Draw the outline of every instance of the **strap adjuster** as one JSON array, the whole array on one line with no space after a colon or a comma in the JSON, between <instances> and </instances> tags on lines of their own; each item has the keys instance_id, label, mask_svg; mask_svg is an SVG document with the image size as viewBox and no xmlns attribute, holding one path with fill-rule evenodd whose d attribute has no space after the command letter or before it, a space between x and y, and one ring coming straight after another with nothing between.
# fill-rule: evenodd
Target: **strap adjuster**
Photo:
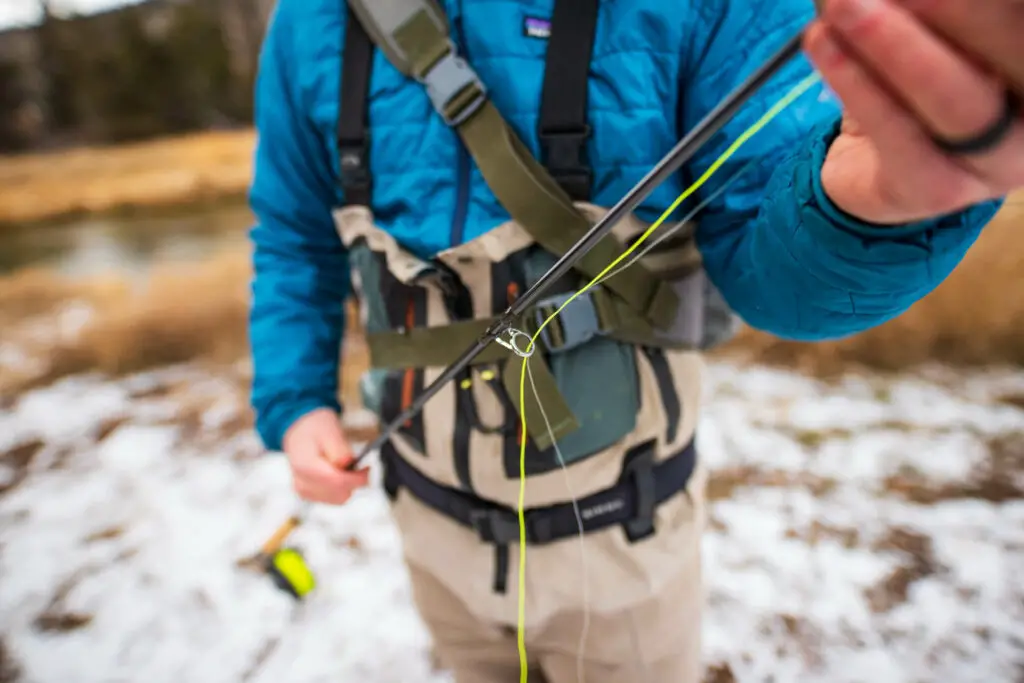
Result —
<instances>
[{"instance_id":1,"label":"strap adjuster","mask_svg":"<svg viewBox=\"0 0 1024 683\"><path fill-rule=\"evenodd\" d=\"M519 530L518 521L511 518L501 510L493 508L475 508L470 511L470 524L477 534L481 541L498 545L508 545L519 541Z\"/></svg>"},{"instance_id":2,"label":"strap adjuster","mask_svg":"<svg viewBox=\"0 0 1024 683\"><path fill-rule=\"evenodd\" d=\"M595 337L605 334L609 331L602 327L595 302L592 297L592 290L588 290L574 299L541 331L540 337L549 353L565 352L586 343ZM542 300L535 305L534 315L538 329L545 320L556 313L575 293L569 292L562 294L557 294Z\"/></svg>"},{"instance_id":3,"label":"strap adjuster","mask_svg":"<svg viewBox=\"0 0 1024 683\"><path fill-rule=\"evenodd\" d=\"M338 145L341 184L346 193L353 191L368 191L372 181L366 161L369 155L369 142L366 138L356 142L343 141L339 140Z\"/></svg>"},{"instance_id":4,"label":"strap adjuster","mask_svg":"<svg viewBox=\"0 0 1024 683\"><path fill-rule=\"evenodd\" d=\"M487 98L487 90L475 71L459 56L453 43L449 42L449 51L433 64L425 74L417 79L425 86L432 105L448 126L457 127L467 120L483 106ZM451 104L469 88L473 90L472 98L455 111L450 111Z\"/></svg>"},{"instance_id":5,"label":"strap adjuster","mask_svg":"<svg viewBox=\"0 0 1024 683\"><path fill-rule=\"evenodd\" d=\"M574 200L583 200L589 198L593 181L593 171L585 162L584 157L587 139L591 136L592 130L588 125L579 128L558 130L539 130L538 137L541 145L544 164L552 176Z\"/></svg>"},{"instance_id":6,"label":"strap adjuster","mask_svg":"<svg viewBox=\"0 0 1024 683\"><path fill-rule=\"evenodd\" d=\"M658 504L657 495L657 485L655 475L655 454L656 442L652 440L636 447L627 455L628 459L624 465L622 476L623 481L631 482L634 488L635 504L635 515L624 524L624 530L630 542L637 542L655 533L654 516Z\"/></svg>"}]
</instances>

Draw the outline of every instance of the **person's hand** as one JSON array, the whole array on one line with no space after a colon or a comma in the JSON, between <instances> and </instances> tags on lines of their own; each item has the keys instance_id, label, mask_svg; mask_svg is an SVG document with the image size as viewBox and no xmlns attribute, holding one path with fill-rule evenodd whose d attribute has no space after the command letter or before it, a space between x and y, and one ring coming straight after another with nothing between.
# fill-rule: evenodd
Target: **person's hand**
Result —
<instances>
[{"instance_id":1,"label":"person's hand","mask_svg":"<svg viewBox=\"0 0 1024 683\"><path fill-rule=\"evenodd\" d=\"M826 157L821 178L826 195L844 212L871 224L897 224L917 221L953 212L1024 188L1024 116L1019 105L1008 110L1009 92L1024 93L1024 2L1015 0L824 0L821 15L809 28L805 45L809 57L844 105L844 122ZM1006 123L996 142L977 152L946 151L935 138L953 142L971 140L1002 122Z\"/></svg>"},{"instance_id":2,"label":"person's hand","mask_svg":"<svg viewBox=\"0 0 1024 683\"><path fill-rule=\"evenodd\" d=\"M368 470L346 471L346 467L354 461L355 457L343 431L337 414L329 409L317 409L301 417L290 426L283 439L283 449L288 458L292 472L294 489L301 498L312 502L341 505L347 502L355 490L368 484Z\"/></svg>"}]
</instances>

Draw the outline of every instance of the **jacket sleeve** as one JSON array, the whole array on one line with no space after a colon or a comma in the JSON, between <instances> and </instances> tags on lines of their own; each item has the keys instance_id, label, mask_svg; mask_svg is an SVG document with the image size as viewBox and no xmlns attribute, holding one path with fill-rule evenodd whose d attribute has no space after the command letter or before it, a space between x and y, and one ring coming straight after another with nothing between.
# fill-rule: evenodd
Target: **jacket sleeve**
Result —
<instances>
[{"instance_id":1,"label":"jacket sleeve","mask_svg":"<svg viewBox=\"0 0 1024 683\"><path fill-rule=\"evenodd\" d=\"M250 200L257 221L250 234L253 245L253 270L250 333L254 367L252 395L257 431L268 449L279 450L284 433L296 419L312 409L323 407L340 410L338 395L339 356L345 320L343 303L348 291L348 258L332 223L331 208L339 194L328 146L303 107L302 94L296 84L299 77L295 14L303 2L280 2L267 30L256 87L255 116L258 138Z\"/></svg>"},{"instance_id":2,"label":"jacket sleeve","mask_svg":"<svg viewBox=\"0 0 1024 683\"><path fill-rule=\"evenodd\" d=\"M865 224L838 210L821 190L820 172L827 150L839 131L840 107L824 86L817 85L747 142L701 191L706 195L742 169L735 182L702 212L696 237L710 278L732 308L747 324L784 338L822 341L857 333L898 316L943 281L957 265L1002 203L989 201L954 214L915 224L888 227ZM688 130L815 15L812 0L702 0L691 32L696 38L689 47L681 124ZM802 53L766 86L699 155L687 171L690 181L708 169L730 144L813 69Z\"/></svg>"}]
</instances>

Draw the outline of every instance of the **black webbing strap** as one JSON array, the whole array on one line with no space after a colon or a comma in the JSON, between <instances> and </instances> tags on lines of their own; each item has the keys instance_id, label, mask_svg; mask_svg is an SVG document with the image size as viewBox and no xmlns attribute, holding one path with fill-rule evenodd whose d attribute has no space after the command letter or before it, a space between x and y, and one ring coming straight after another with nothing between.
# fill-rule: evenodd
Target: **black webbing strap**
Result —
<instances>
[{"instance_id":1,"label":"black webbing strap","mask_svg":"<svg viewBox=\"0 0 1024 683\"><path fill-rule=\"evenodd\" d=\"M696 465L695 440L692 439L682 450L657 464L653 462L655 444L652 440L636 446L626 455L624 468L618 484L578 500L578 506L584 533L591 533L618 525L623 526L628 539L633 543L654 533L654 514L658 506L685 490ZM518 514L515 509L490 502L463 491L443 486L426 477L399 455L392 445L386 444L380 452L384 473L385 490L392 499L403 489L428 507L475 531L481 541L496 546L495 589L502 593L507 564L501 561L503 549L519 542ZM576 513L572 502L524 510L528 545L542 545L578 536L579 532Z\"/></svg>"},{"instance_id":2,"label":"black webbing strap","mask_svg":"<svg viewBox=\"0 0 1024 683\"><path fill-rule=\"evenodd\" d=\"M586 156L586 143L591 133L587 120L588 78L599 4L598 0L556 0L552 16L551 34L548 43L543 87L540 108L538 130L542 161L549 172L574 201L586 201L590 199L593 175Z\"/></svg>"},{"instance_id":3,"label":"black webbing strap","mask_svg":"<svg viewBox=\"0 0 1024 683\"><path fill-rule=\"evenodd\" d=\"M351 8L346 2L347 14L339 93L339 112L337 126L337 137L340 171L340 181L345 205L369 206L372 181L369 171L369 145L367 119L369 82L372 69L374 44Z\"/></svg>"}]
</instances>

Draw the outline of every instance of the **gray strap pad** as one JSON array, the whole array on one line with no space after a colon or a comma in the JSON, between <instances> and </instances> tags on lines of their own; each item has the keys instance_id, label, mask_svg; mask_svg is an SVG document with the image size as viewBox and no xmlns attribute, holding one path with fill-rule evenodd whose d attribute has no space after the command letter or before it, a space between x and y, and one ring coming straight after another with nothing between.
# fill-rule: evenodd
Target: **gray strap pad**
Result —
<instances>
[{"instance_id":1,"label":"gray strap pad","mask_svg":"<svg viewBox=\"0 0 1024 683\"><path fill-rule=\"evenodd\" d=\"M448 35L447 21L441 9L434 0L348 0L349 4L376 45L385 53L392 65L407 76L413 76L413 59L395 38L414 21L421 21L425 18L435 25L439 33Z\"/></svg>"}]
</instances>

